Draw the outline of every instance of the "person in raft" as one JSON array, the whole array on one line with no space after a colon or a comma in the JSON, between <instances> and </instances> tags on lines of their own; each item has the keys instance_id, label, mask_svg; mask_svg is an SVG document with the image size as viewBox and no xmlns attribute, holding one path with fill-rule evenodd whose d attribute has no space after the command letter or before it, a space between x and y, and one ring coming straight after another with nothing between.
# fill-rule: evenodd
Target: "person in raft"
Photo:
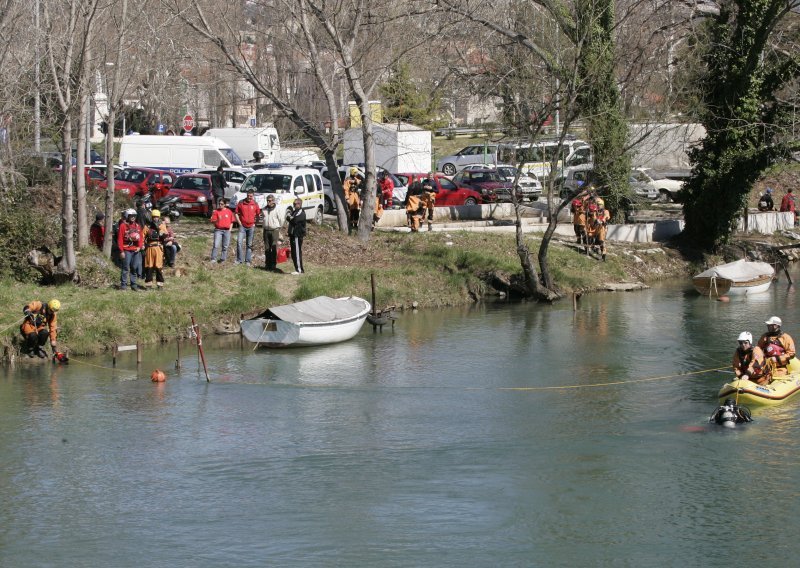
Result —
<instances>
[{"instance_id":1,"label":"person in raft","mask_svg":"<svg viewBox=\"0 0 800 568\"><path fill-rule=\"evenodd\" d=\"M763 385L768 384L771 380L771 370L760 347L752 344L752 333L744 331L738 336L738 346L733 357L733 369L736 376L741 379L748 379L753 382Z\"/></svg>"},{"instance_id":2,"label":"person in raft","mask_svg":"<svg viewBox=\"0 0 800 568\"><path fill-rule=\"evenodd\" d=\"M782 319L776 316L772 316L765 323L767 326L767 332L761 336L758 342L758 346L763 351L767 361L774 365L773 375L778 376L784 376L788 374L788 366L792 358L796 357L796 351L793 339L789 334L781 331Z\"/></svg>"}]
</instances>

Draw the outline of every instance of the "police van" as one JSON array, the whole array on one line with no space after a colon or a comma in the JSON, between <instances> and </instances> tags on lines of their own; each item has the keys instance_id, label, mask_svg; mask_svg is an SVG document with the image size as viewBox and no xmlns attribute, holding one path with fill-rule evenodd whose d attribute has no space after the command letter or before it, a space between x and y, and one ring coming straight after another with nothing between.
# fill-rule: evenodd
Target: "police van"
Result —
<instances>
[{"instance_id":1,"label":"police van","mask_svg":"<svg viewBox=\"0 0 800 568\"><path fill-rule=\"evenodd\" d=\"M242 184L241 188L232 198L229 206L234 209L239 201L245 199L248 192L253 191L255 200L262 210L266 205L267 197L271 194L274 198L281 218L285 219L296 197L301 199L308 220L312 221L316 224L321 224L323 220L324 196L322 179L318 171L312 168L288 166L283 164L270 164L266 168L260 169L248 175Z\"/></svg>"}]
</instances>

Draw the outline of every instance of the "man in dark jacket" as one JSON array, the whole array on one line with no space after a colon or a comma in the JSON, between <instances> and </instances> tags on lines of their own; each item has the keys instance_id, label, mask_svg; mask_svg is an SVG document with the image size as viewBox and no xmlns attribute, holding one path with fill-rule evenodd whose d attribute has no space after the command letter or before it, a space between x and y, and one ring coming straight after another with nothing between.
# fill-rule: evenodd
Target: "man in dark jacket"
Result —
<instances>
[{"instance_id":1,"label":"man in dark jacket","mask_svg":"<svg viewBox=\"0 0 800 568\"><path fill-rule=\"evenodd\" d=\"M223 174L223 166L219 165L215 173L211 174L212 192L214 199L214 207L216 208L219 202L225 195L225 189L228 185Z\"/></svg>"},{"instance_id":2,"label":"man in dark jacket","mask_svg":"<svg viewBox=\"0 0 800 568\"><path fill-rule=\"evenodd\" d=\"M294 202L294 208L287 214L288 228L288 234L290 242L291 254L295 269L292 274L297 275L304 272L304 267L302 261L302 246L303 240L306 234L306 214L302 207L302 200L298 197Z\"/></svg>"}]
</instances>

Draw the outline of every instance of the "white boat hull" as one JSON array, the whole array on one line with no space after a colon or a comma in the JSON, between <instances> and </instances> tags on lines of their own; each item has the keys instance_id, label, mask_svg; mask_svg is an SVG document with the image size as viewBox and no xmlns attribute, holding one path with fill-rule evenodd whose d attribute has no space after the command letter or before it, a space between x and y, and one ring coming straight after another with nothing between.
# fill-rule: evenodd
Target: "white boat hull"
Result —
<instances>
[{"instance_id":1,"label":"white boat hull","mask_svg":"<svg viewBox=\"0 0 800 568\"><path fill-rule=\"evenodd\" d=\"M257 345L267 347L310 346L336 343L349 340L359 332L371 308L370 303L357 297L352 299L363 301L363 309L358 313L350 317L324 322L290 322L277 319L261 318L240 321L242 332L246 339Z\"/></svg>"},{"instance_id":2,"label":"white boat hull","mask_svg":"<svg viewBox=\"0 0 800 568\"><path fill-rule=\"evenodd\" d=\"M734 284L729 288L728 295L731 296L738 296L751 295L766 292L770 288L772 281L771 276L770 279L763 283L755 285L741 286Z\"/></svg>"}]
</instances>

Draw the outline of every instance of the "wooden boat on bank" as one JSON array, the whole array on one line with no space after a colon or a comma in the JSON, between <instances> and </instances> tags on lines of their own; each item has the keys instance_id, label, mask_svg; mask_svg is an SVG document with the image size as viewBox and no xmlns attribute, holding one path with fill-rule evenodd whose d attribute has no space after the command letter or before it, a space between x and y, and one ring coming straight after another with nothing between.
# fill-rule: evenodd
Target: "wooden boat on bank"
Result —
<instances>
[{"instance_id":1,"label":"wooden boat on bank","mask_svg":"<svg viewBox=\"0 0 800 568\"><path fill-rule=\"evenodd\" d=\"M370 302L355 296L334 299L326 296L321 296L316 298L287 305L272 307L255 317L240 322L242 333L246 339L257 345L269 347L306 346L329 344L349 340L358 333L371 309Z\"/></svg>"},{"instance_id":2,"label":"wooden boat on bank","mask_svg":"<svg viewBox=\"0 0 800 568\"><path fill-rule=\"evenodd\" d=\"M750 295L764 292L769 289L775 274L774 268L768 263L743 260L716 266L694 276L692 280L695 289L702 295L712 297L720 297L726 295L735 296Z\"/></svg>"},{"instance_id":3,"label":"wooden boat on bank","mask_svg":"<svg viewBox=\"0 0 800 568\"><path fill-rule=\"evenodd\" d=\"M749 380L738 379L724 384L717 396L722 404L726 398L731 398L737 401L737 404L743 404L749 406L771 406L783 403L800 393L800 362L795 358L790 361L788 375L775 378L769 385L760 385Z\"/></svg>"}]
</instances>

